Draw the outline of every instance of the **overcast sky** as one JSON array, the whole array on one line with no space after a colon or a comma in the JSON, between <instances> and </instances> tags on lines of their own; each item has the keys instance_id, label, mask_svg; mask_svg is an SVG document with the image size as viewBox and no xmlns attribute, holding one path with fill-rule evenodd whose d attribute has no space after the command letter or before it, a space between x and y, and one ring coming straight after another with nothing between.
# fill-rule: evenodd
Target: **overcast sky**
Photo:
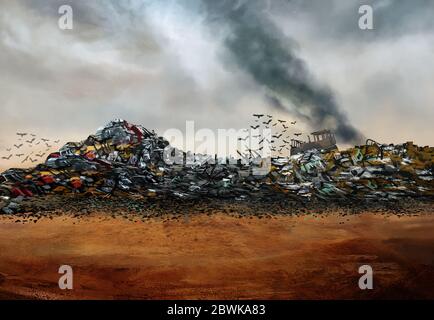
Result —
<instances>
[{"instance_id":1,"label":"overcast sky","mask_svg":"<svg viewBox=\"0 0 434 320\"><path fill-rule=\"evenodd\" d=\"M198 0L186 1L112 0L17 0L0 2L0 157L8 154L7 150L17 138L16 131L27 131L51 138L66 140L80 140L113 118L123 118L161 133L170 128L185 128L185 120L194 120L197 128L245 128L252 122L251 113L267 112L288 119L298 120L298 130L308 132L330 122L330 115L317 120L312 113L319 110L328 113L328 106L307 107L302 104L317 103L325 96L334 109L331 115L364 136L383 142L397 143L412 140L420 145L434 144L434 1L426 0L402 1L398 0L354 1L334 0L218 1ZM359 30L358 25L360 4L372 4L374 11L374 30ZM72 5L74 16L74 30L60 30L58 26L58 8L64 4ZM283 76L282 81L288 80L288 86L259 74L276 68ZM261 48L257 57L253 45L263 40L272 47ZM297 88L301 88L314 98L298 95ZM10 164L0 159L0 168ZM270 97L279 99L278 105ZM283 63L286 58L294 60Z\"/></svg>"}]
</instances>

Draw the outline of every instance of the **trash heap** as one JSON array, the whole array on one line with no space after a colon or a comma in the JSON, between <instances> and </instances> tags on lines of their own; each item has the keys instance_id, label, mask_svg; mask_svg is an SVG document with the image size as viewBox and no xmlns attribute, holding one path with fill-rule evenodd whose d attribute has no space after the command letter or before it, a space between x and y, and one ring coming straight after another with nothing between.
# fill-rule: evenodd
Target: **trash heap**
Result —
<instances>
[{"instance_id":1,"label":"trash heap","mask_svg":"<svg viewBox=\"0 0 434 320\"><path fill-rule=\"evenodd\" d=\"M251 159L247 161L218 161L206 155L192 155L171 147L167 140L139 125L133 125L121 119L112 121L85 140L78 143L67 143L59 151L49 155L45 162L31 169L10 169L0 174L0 212L11 213L19 211L21 202L36 195L77 193L87 195L108 195L139 194L145 197L201 198L205 197L243 199L262 199L267 200L291 198L301 201L319 200L334 201L364 200L369 201L391 201L406 197L431 199L434 195L434 148L416 146L410 142L398 145L382 145L371 140L364 145L341 151L334 150L327 152L313 149L290 157L279 157L268 159ZM268 161L271 165L263 172L256 170L260 164ZM167 157L175 154L182 159L181 164L174 163ZM195 161L185 161L191 156Z\"/></svg>"},{"instance_id":2,"label":"trash heap","mask_svg":"<svg viewBox=\"0 0 434 320\"><path fill-rule=\"evenodd\" d=\"M288 160L284 159L273 159L275 182L282 191L306 198L313 197L326 200L354 199L365 200L395 200L406 197L419 198L432 198L434 194L434 147L419 147L410 142L398 145L383 145L376 143L372 143L342 151L336 151L322 152L318 150L310 150L304 153L293 156Z\"/></svg>"}]
</instances>

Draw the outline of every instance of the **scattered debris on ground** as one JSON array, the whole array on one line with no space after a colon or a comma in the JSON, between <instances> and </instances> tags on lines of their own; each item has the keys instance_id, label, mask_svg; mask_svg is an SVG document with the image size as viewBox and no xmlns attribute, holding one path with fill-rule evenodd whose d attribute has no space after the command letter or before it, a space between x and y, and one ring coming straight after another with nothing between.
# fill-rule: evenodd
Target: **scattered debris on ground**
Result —
<instances>
[{"instance_id":1,"label":"scattered debris on ground","mask_svg":"<svg viewBox=\"0 0 434 320\"><path fill-rule=\"evenodd\" d=\"M143 208L143 201L159 202L163 199L175 199L189 202L216 199L240 202L246 201L259 203L293 203L292 207L305 206L310 203L318 204L322 201L328 206L332 203L353 205L357 203L390 203L410 199L428 200L434 198L434 147L419 147L410 142L397 145L386 145L370 140L364 145L341 151L334 148L330 150L311 149L288 157L274 157L269 159L270 166L264 171L256 170L268 161L260 161L256 158L240 159L233 163L217 161L212 157L201 155L193 155L194 161L186 161L189 154L170 147L168 141L141 126L131 124L123 120L114 120L83 141L76 143L67 143L57 152L50 154L44 163L30 169L10 169L0 174L0 212L7 214L25 211L34 196L64 195L75 196L80 195L91 202L104 197L117 197L112 203L114 209L119 203L128 206L135 205L130 196L140 197L138 208ZM181 165L173 161L172 156L181 157Z\"/></svg>"}]
</instances>

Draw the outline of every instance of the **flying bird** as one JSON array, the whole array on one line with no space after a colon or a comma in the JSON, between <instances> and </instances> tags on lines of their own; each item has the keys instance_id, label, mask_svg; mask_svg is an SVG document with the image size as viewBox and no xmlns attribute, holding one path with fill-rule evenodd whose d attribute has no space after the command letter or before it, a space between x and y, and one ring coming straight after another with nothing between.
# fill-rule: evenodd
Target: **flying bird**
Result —
<instances>
[{"instance_id":1,"label":"flying bird","mask_svg":"<svg viewBox=\"0 0 434 320\"><path fill-rule=\"evenodd\" d=\"M301 136L303 134L301 133L296 133L293 135L297 136Z\"/></svg>"},{"instance_id":2,"label":"flying bird","mask_svg":"<svg viewBox=\"0 0 434 320\"><path fill-rule=\"evenodd\" d=\"M257 129L261 126L257 125L255 126L251 126L252 129Z\"/></svg>"},{"instance_id":3,"label":"flying bird","mask_svg":"<svg viewBox=\"0 0 434 320\"><path fill-rule=\"evenodd\" d=\"M27 135L27 133L17 133L19 132L15 133L22 138L23 137Z\"/></svg>"},{"instance_id":4,"label":"flying bird","mask_svg":"<svg viewBox=\"0 0 434 320\"><path fill-rule=\"evenodd\" d=\"M278 119L279 122L282 123L286 123L286 120L282 120Z\"/></svg>"},{"instance_id":5,"label":"flying bird","mask_svg":"<svg viewBox=\"0 0 434 320\"><path fill-rule=\"evenodd\" d=\"M47 153L43 153L41 154L36 154L36 156L41 158L42 157Z\"/></svg>"},{"instance_id":6,"label":"flying bird","mask_svg":"<svg viewBox=\"0 0 434 320\"><path fill-rule=\"evenodd\" d=\"M61 141L59 140L54 141L55 144L57 144Z\"/></svg>"},{"instance_id":7,"label":"flying bird","mask_svg":"<svg viewBox=\"0 0 434 320\"><path fill-rule=\"evenodd\" d=\"M258 118L258 119L264 116L264 114L253 114L253 116Z\"/></svg>"},{"instance_id":8,"label":"flying bird","mask_svg":"<svg viewBox=\"0 0 434 320\"><path fill-rule=\"evenodd\" d=\"M51 140L48 139L42 138L41 139L43 142L47 142Z\"/></svg>"},{"instance_id":9,"label":"flying bird","mask_svg":"<svg viewBox=\"0 0 434 320\"><path fill-rule=\"evenodd\" d=\"M290 123L293 125L295 125L297 121L294 121Z\"/></svg>"},{"instance_id":10,"label":"flying bird","mask_svg":"<svg viewBox=\"0 0 434 320\"><path fill-rule=\"evenodd\" d=\"M7 149L5 150L9 152L11 151L11 148Z\"/></svg>"},{"instance_id":11,"label":"flying bird","mask_svg":"<svg viewBox=\"0 0 434 320\"><path fill-rule=\"evenodd\" d=\"M31 158L28 159L33 163L37 161L35 158L35 160Z\"/></svg>"},{"instance_id":12,"label":"flying bird","mask_svg":"<svg viewBox=\"0 0 434 320\"><path fill-rule=\"evenodd\" d=\"M32 140L26 140L27 143L32 144L35 140L35 138L30 139Z\"/></svg>"},{"instance_id":13,"label":"flying bird","mask_svg":"<svg viewBox=\"0 0 434 320\"><path fill-rule=\"evenodd\" d=\"M263 122L264 125L269 125L271 123L272 119L268 119L270 120Z\"/></svg>"},{"instance_id":14,"label":"flying bird","mask_svg":"<svg viewBox=\"0 0 434 320\"><path fill-rule=\"evenodd\" d=\"M9 160L12 156L12 154L11 154L7 157L2 157L2 159L7 160Z\"/></svg>"},{"instance_id":15,"label":"flying bird","mask_svg":"<svg viewBox=\"0 0 434 320\"><path fill-rule=\"evenodd\" d=\"M20 157L24 156L24 154L17 154L14 156Z\"/></svg>"},{"instance_id":16,"label":"flying bird","mask_svg":"<svg viewBox=\"0 0 434 320\"><path fill-rule=\"evenodd\" d=\"M283 135L281 134L277 135L272 135L273 138L277 138L277 139L281 137Z\"/></svg>"},{"instance_id":17,"label":"flying bird","mask_svg":"<svg viewBox=\"0 0 434 320\"><path fill-rule=\"evenodd\" d=\"M22 147L23 145L24 144L20 144L18 145L14 144L14 147L18 149Z\"/></svg>"},{"instance_id":18,"label":"flying bird","mask_svg":"<svg viewBox=\"0 0 434 320\"><path fill-rule=\"evenodd\" d=\"M26 162L29 158L29 156L25 156L27 157L25 158L20 162L22 163Z\"/></svg>"}]
</instances>

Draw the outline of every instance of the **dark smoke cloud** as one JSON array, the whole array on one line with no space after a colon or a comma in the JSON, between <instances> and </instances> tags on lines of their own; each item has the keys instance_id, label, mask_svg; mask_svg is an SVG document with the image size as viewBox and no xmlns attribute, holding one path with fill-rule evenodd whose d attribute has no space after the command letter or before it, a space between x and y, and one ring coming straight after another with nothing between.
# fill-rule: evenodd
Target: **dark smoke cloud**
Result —
<instances>
[{"instance_id":1,"label":"dark smoke cloud","mask_svg":"<svg viewBox=\"0 0 434 320\"><path fill-rule=\"evenodd\" d=\"M349 123L347 116L339 107L331 90L326 87L318 85L312 77L304 61L295 55L292 41L283 37L266 16L266 12L260 7L259 2L254 1L242 2L203 0L204 9L211 24L218 28L226 27L230 28L224 42L232 58L238 66L253 77L255 81L273 93L273 106L278 106L290 112L284 101L292 103L296 109L296 114L301 114L310 119L310 124L317 129L327 127L333 130L341 141L347 143L358 143L363 139L363 135Z\"/></svg>"}]
</instances>

